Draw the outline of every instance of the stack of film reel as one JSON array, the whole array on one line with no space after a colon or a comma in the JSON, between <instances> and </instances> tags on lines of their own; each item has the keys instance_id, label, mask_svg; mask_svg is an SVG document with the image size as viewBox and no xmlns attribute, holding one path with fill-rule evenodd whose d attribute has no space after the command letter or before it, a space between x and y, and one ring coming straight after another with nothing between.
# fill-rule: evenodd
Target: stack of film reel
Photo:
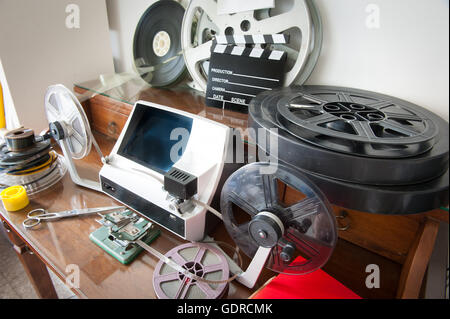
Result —
<instances>
[{"instance_id":1,"label":"stack of film reel","mask_svg":"<svg viewBox=\"0 0 450 319\"><path fill-rule=\"evenodd\" d=\"M188 73L193 80L188 84L197 90L206 91L209 67L209 62L213 40L218 36L280 34L290 38L289 43L277 44L269 43L263 44L264 49L283 51L287 53L287 66L283 84L287 86L294 84L302 84L308 79L316 64L322 47L322 23L318 9L312 0L275 1L275 8L248 11L231 14L217 14L217 0L198 0L186 1L164 0L156 2L145 11L137 25L134 36L133 47L134 68L139 75L153 87L172 87L188 79Z\"/></svg>"},{"instance_id":2,"label":"stack of film reel","mask_svg":"<svg viewBox=\"0 0 450 319\"><path fill-rule=\"evenodd\" d=\"M364 212L386 214L411 214L425 212L448 205L449 171L449 127L447 122L435 114L417 105L394 97L367 91L349 88L325 86L301 86L276 90L263 93L253 100L249 108L249 126L254 133L252 137L257 143L259 148L277 160L301 171L316 185L323 191L332 204L345 208Z\"/></svg>"},{"instance_id":3,"label":"stack of film reel","mask_svg":"<svg viewBox=\"0 0 450 319\"><path fill-rule=\"evenodd\" d=\"M164 255L155 254L160 260L155 270L153 280L155 292L159 298L224 298L233 278L250 288L242 278L252 272L257 277L262 267L281 273L295 275L306 274L321 268L333 253L337 240L336 220L330 203L346 208L369 213L390 214L409 214L426 212L448 204L449 172L449 130L447 122L426 109L403 100L377 93L348 88L324 86L302 86L275 90L263 93L251 102L249 110L249 131L259 148L276 161L271 163L255 163L244 166L232 174L224 184L221 195L221 214L227 231L239 249L252 260L247 271L231 271L230 262L221 251L203 243L191 243L176 247Z\"/></svg>"},{"instance_id":4,"label":"stack of film reel","mask_svg":"<svg viewBox=\"0 0 450 319\"><path fill-rule=\"evenodd\" d=\"M49 140L50 136L35 136L34 131L30 129L22 128L8 132L5 136L5 143L0 146L0 187L5 188L15 185L21 185L25 187L28 195L33 195L50 187L59 181L65 174L67 169L63 158L53 151Z\"/></svg>"}]
</instances>

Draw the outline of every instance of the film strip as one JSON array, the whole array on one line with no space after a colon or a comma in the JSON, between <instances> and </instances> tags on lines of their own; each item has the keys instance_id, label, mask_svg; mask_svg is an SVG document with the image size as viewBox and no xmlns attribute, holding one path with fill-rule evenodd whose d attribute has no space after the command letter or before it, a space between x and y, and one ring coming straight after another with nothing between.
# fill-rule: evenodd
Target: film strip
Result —
<instances>
[{"instance_id":1,"label":"film strip","mask_svg":"<svg viewBox=\"0 0 450 319\"><path fill-rule=\"evenodd\" d=\"M208 81L206 95L206 105L225 109L229 109L246 113L251 100L261 92L271 90L282 86L283 82L287 57L287 52L258 47L257 45L286 43L289 39L289 36L281 34L274 35L247 35L217 36L214 40L211 49L211 55L208 76Z\"/></svg>"}]
</instances>

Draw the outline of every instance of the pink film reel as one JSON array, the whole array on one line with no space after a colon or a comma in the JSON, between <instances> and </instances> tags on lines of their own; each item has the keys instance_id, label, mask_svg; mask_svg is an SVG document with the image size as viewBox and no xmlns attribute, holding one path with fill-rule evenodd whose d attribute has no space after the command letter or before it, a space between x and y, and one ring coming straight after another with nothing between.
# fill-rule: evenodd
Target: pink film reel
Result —
<instances>
[{"instance_id":1,"label":"pink film reel","mask_svg":"<svg viewBox=\"0 0 450 319\"><path fill-rule=\"evenodd\" d=\"M196 243L188 243L176 247L169 251L165 256L171 259L176 263L202 279L203 280L193 280L172 268L160 260L155 269L153 277L153 284L155 292L159 299L218 299L224 297L228 289L229 267L227 261L223 253L218 249L208 244ZM213 283L211 282L225 281L221 283Z\"/></svg>"}]
</instances>

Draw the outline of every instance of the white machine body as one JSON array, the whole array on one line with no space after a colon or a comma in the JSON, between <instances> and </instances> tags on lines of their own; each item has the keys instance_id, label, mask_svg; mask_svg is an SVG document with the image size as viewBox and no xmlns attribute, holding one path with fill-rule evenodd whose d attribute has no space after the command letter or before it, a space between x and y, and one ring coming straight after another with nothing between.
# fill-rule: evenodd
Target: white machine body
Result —
<instances>
[{"instance_id":1,"label":"white machine body","mask_svg":"<svg viewBox=\"0 0 450 319\"><path fill-rule=\"evenodd\" d=\"M180 212L173 203L173 199L163 187L164 175L170 168L174 167L197 177L198 182L196 200L210 205L221 177L226 156L230 130L227 126L195 115L161 105L142 101L137 101L112 151L99 173L102 191L175 234L187 240L198 241L205 236L206 208L192 204L187 211ZM172 160L175 154L176 161L163 161L169 156ZM143 145L149 149L143 151ZM161 167L162 161L166 167ZM181 123L181 127L176 126Z\"/></svg>"}]
</instances>

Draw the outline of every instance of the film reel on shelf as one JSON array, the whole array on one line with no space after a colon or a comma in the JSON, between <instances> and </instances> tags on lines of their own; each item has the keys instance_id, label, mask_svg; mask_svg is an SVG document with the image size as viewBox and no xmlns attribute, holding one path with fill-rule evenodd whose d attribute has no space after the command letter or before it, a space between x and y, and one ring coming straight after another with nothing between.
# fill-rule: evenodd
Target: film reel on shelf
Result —
<instances>
[{"instance_id":1,"label":"film reel on shelf","mask_svg":"<svg viewBox=\"0 0 450 319\"><path fill-rule=\"evenodd\" d=\"M314 68L319 56L322 44L322 25L319 12L313 0L276 1L275 9L259 10L228 15L217 15L217 1L201 0L192 0L188 6L183 20L181 42L186 66L197 88L202 91L206 90L208 62L213 36L218 35L249 34L272 34L281 33L290 34L291 44L270 46L275 49L287 51L288 55L288 68L283 85L288 86L294 83L301 84L307 80Z\"/></svg>"},{"instance_id":2,"label":"film reel on shelf","mask_svg":"<svg viewBox=\"0 0 450 319\"><path fill-rule=\"evenodd\" d=\"M52 136L59 144L62 150L67 163L70 175L74 183L97 191L102 191L98 181L89 180L80 177L74 164L73 159L81 159L90 154L92 144L103 161L108 161L103 155L91 131L88 119L80 103L73 93L61 84L48 87L45 97L45 110L49 124L50 132Z\"/></svg>"},{"instance_id":3,"label":"film reel on shelf","mask_svg":"<svg viewBox=\"0 0 450 319\"><path fill-rule=\"evenodd\" d=\"M138 74L148 83L154 87L170 87L175 85L186 78L188 73L182 56L181 39L181 27L183 18L185 11L183 5L176 1L168 0L156 2L145 11L137 25L133 42L133 55L134 67Z\"/></svg>"},{"instance_id":4,"label":"film reel on shelf","mask_svg":"<svg viewBox=\"0 0 450 319\"><path fill-rule=\"evenodd\" d=\"M448 124L438 116L417 105L392 97L377 93L349 88L322 86L303 86L277 90L262 94L253 100L249 108L249 126L255 130L262 129L272 138L258 140L256 136L252 136L262 150L271 153L268 143L270 139L276 141L280 151L273 155L280 161L303 171L326 195L332 203L343 207L367 212L397 214L416 213L431 210L448 201L448 143L449 137Z\"/></svg>"}]
</instances>

